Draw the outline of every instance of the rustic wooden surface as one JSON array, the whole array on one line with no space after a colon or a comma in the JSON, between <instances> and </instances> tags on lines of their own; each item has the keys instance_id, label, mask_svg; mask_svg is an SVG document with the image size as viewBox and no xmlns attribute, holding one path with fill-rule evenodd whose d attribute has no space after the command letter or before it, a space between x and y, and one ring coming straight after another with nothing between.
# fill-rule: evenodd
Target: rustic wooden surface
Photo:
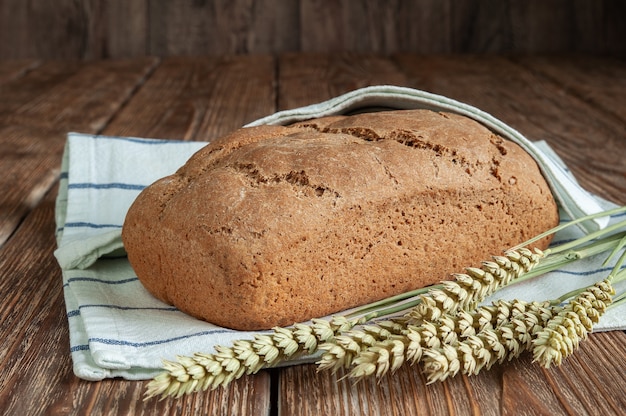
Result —
<instances>
[{"instance_id":1,"label":"rustic wooden surface","mask_svg":"<svg viewBox=\"0 0 626 416\"><path fill-rule=\"evenodd\" d=\"M180 414L321 415L503 414L600 415L622 414L626 406L626 332L594 333L562 367L545 370L532 363L529 355L473 377L461 376L429 386L417 370L406 366L393 375L352 385L338 374L318 373L312 364L267 371L241 379L225 389L178 399L141 401L146 383L117 380L86 382L73 376L60 272L54 258L54 208L61 156L67 131L189 140L208 140L276 110L314 103L362 86L384 83L415 87L442 94L476 105L515 127L531 139L548 140L586 188L617 203L626 205L626 63L615 59L585 56L514 56L510 57L395 55L388 57L352 54L285 54L275 57L265 55L192 58L151 58L90 62L21 60L0 62L0 242L0 414Z\"/></svg>"},{"instance_id":2,"label":"rustic wooden surface","mask_svg":"<svg viewBox=\"0 0 626 416\"><path fill-rule=\"evenodd\" d=\"M382 54L402 52L422 53L539 53L578 52L626 57L626 26L623 22L626 11L626 3L620 0L573 1L569 0L412 0L132 0L68 0L42 1L4 0L0 3L0 59L34 58L39 59L83 59L124 58L151 55L159 56L252 53L319 52L370 52Z\"/></svg>"}]
</instances>

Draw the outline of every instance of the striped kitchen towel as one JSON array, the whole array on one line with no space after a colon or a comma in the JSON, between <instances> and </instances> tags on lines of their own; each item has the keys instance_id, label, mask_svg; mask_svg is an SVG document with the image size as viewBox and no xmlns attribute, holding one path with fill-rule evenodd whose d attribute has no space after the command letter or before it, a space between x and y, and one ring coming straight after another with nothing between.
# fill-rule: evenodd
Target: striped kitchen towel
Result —
<instances>
[{"instance_id":1,"label":"striped kitchen towel","mask_svg":"<svg viewBox=\"0 0 626 416\"><path fill-rule=\"evenodd\" d=\"M215 345L227 345L236 339L251 338L256 332L225 329L193 318L151 296L141 285L125 256L120 236L127 209L141 190L156 180L172 173L206 143L119 137L108 137L70 133L68 137L63 160L60 186L56 209L58 249L54 252L62 269L64 293L70 332L70 345L75 375L90 380L118 377L130 379L144 379L152 377L160 370L162 358L173 359L177 355L190 355L198 351L212 351ZM497 297L544 300L555 298L572 289L590 284L605 277L611 265L601 266L602 259L592 258L571 265L546 276L503 289ZM626 329L626 307L609 309L596 330ZM540 164L547 160L567 176L567 187L577 186L567 169L546 144L533 145L533 151L541 155ZM587 198L582 205L592 210L613 208L613 204L590 196L578 187L575 192L582 192ZM582 229L571 227L555 236L555 244L583 235ZM624 219L623 215L610 218L612 222ZM568 214L563 210L562 221L567 221Z\"/></svg>"}]
</instances>

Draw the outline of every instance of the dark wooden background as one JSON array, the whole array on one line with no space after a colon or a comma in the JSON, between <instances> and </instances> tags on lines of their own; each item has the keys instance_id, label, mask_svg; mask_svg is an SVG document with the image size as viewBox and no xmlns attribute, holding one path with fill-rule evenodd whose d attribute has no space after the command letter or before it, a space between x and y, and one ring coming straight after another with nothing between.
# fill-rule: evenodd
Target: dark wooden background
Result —
<instances>
[{"instance_id":1,"label":"dark wooden background","mask_svg":"<svg viewBox=\"0 0 626 416\"><path fill-rule=\"evenodd\" d=\"M426 53L586 53L626 57L626 1L618 0L291 0L0 0L0 59L98 59L152 56L303 52L365 52L388 54L399 52Z\"/></svg>"}]
</instances>

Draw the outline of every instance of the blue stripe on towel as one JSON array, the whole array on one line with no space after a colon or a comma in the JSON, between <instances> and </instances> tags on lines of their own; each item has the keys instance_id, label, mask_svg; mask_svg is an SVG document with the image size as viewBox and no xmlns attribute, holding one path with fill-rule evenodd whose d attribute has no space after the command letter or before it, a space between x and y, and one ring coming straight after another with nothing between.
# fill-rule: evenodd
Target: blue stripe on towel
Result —
<instances>
[{"instance_id":1,"label":"blue stripe on towel","mask_svg":"<svg viewBox=\"0 0 626 416\"><path fill-rule=\"evenodd\" d=\"M626 216L626 212L621 212L623 213L616 214L611 216L611 218L619 218L625 216Z\"/></svg>"},{"instance_id":2,"label":"blue stripe on towel","mask_svg":"<svg viewBox=\"0 0 626 416\"><path fill-rule=\"evenodd\" d=\"M571 239L553 240L550 244L550 246L553 247L557 246L574 241L576 239L574 238L569 238Z\"/></svg>"},{"instance_id":3,"label":"blue stripe on towel","mask_svg":"<svg viewBox=\"0 0 626 416\"><path fill-rule=\"evenodd\" d=\"M97 135L88 138L95 140L103 140L101 139L109 140L113 139L114 140L135 143L150 145L177 144L183 142L182 140L162 139L146 139L142 138L122 137L113 136ZM205 145L208 143L204 143Z\"/></svg>"},{"instance_id":4,"label":"blue stripe on towel","mask_svg":"<svg viewBox=\"0 0 626 416\"><path fill-rule=\"evenodd\" d=\"M92 228L122 228L122 225L116 224L97 224L86 222L71 222L65 224L65 228L77 228L81 227Z\"/></svg>"},{"instance_id":5,"label":"blue stripe on towel","mask_svg":"<svg viewBox=\"0 0 626 416\"><path fill-rule=\"evenodd\" d=\"M121 280L115 281L93 278L87 277L74 277L67 279L67 283L78 282L100 283L107 284L123 284L131 282L139 281L137 277Z\"/></svg>"},{"instance_id":6,"label":"blue stripe on towel","mask_svg":"<svg viewBox=\"0 0 626 416\"><path fill-rule=\"evenodd\" d=\"M81 315L80 314L80 310L74 310L67 312L66 315L69 318L77 316Z\"/></svg>"},{"instance_id":7,"label":"blue stripe on towel","mask_svg":"<svg viewBox=\"0 0 626 416\"><path fill-rule=\"evenodd\" d=\"M234 330L219 328L220 329L209 330L186 335L159 340L148 341L144 342L133 342L125 340L121 340L102 338L90 338L89 342L101 343L102 344L111 345L128 346L138 348L159 345L170 343L201 336L206 336L221 333L228 333L235 332Z\"/></svg>"},{"instance_id":8,"label":"blue stripe on towel","mask_svg":"<svg viewBox=\"0 0 626 416\"><path fill-rule=\"evenodd\" d=\"M68 185L68 189L111 189L134 190L142 190L147 186L140 184L133 184L113 182L114 183L101 183L103 184L86 182L87 183L71 183Z\"/></svg>"},{"instance_id":9,"label":"blue stripe on towel","mask_svg":"<svg viewBox=\"0 0 626 416\"><path fill-rule=\"evenodd\" d=\"M90 349L88 344L83 344L81 345L72 346L70 349L70 351L71 353L81 351L86 351Z\"/></svg>"},{"instance_id":10,"label":"blue stripe on towel","mask_svg":"<svg viewBox=\"0 0 626 416\"><path fill-rule=\"evenodd\" d=\"M613 267L605 267L605 268L583 271L575 271L561 270L561 269L554 271L556 272L570 275L581 276L587 276L592 275L598 273L607 273L611 271ZM625 264L622 268L622 269L626 268ZM514 280L512 284L514 284Z\"/></svg>"},{"instance_id":11,"label":"blue stripe on towel","mask_svg":"<svg viewBox=\"0 0 626 416\"><path fill-rule=\"evenodd\" d=\"M144 311L145 310L150 310L172 312L179 312L178 308L172 307L142 307L124 306L108 304L87 304L78 306L80 311L84 308L102 308L122 310L129 311L140 310Z\"/></svg>"}]
</instances>

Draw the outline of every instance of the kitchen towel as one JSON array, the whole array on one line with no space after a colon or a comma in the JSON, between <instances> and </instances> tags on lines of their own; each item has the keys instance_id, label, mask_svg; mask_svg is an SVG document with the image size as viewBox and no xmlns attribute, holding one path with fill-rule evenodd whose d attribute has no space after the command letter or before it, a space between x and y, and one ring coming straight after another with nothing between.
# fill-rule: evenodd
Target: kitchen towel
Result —
<instances>
[{"instance_id":1,"label":"kitchen towel","mask_svg":"<svg viewBox=\"0 0 626 416\"><path fill-rule=\"evenodd\" d=\"M69 133L63 159L60 188L56 208L57 236L58 247L55 254L62 270L64 293L70 332L70 345L75 375L90 380L118 377L133 379L151 378L160 371L162 358L172 359L177 355L189 355L199 351L212 352L215 345L229 345L233 340L254 337L255 331L237 331L219 327L193 318L154 298L141 285L126 258L120 236L125 215L131 203L142 189L161 177L171 174L206 143L124 137L111 137ZM312 106L276 114L252 124L285 124L293 120L357 110L367 107L407 108L424 107L439 110L448 110L424 102L425 97L442 102L465 115L478 114L480 119L503 136L519 142L534 156L544 171L553 173L551 186L560 203L562 220L614 207L612 203L596 198L580 188L563 163L545 143L532 143L505 125L471 107L431 94L394 87L373 87ZM591 258L570 265L548 275L503 289L496 296L508 299L544 300L555 298L572 289L590 284L605 277L611 265L601 266L603 258ZM595 330L626 329L626 305L610 309ZM581 235L585 229L570 227L556 235L554 245ZM613 222L624 219L624 214L598 221L592 228L604 227L608 221ZM389 96L380 97L381 92L385 94L410 93L414 99L396 99ZM575 208L568 204L572 198L576 199Z\"/></svg>"}]
</instances>

